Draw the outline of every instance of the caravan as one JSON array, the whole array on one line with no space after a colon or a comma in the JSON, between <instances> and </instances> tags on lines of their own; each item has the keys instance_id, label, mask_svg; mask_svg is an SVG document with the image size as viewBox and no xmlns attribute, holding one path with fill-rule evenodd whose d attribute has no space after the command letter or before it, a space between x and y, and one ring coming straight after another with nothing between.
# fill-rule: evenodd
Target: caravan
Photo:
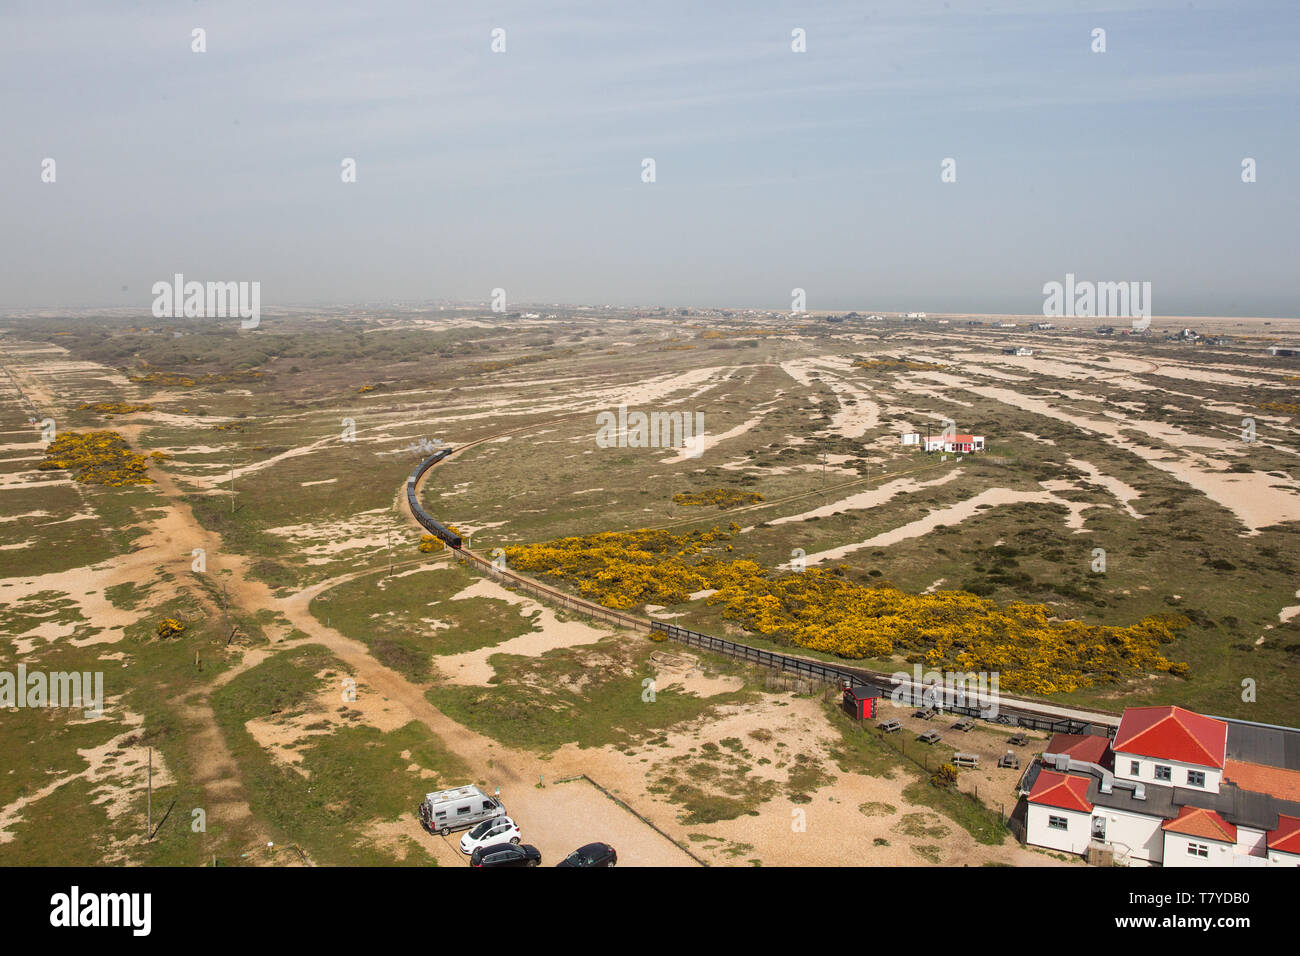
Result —
<instances>
[{"instance_id":1,"label":"caravan","mask_svg":"<svg viewBox=\"0 0 1300 956\"><path fill-rule=\"evenodd\" d=\"M424 827L431 832L446 836L453 830L466 829L480 823L507 814L504 804L498 799L489 796L475 786L464 786L437 792L428 793L419 808L419 816Z\"/></svg>"}]
</instances>

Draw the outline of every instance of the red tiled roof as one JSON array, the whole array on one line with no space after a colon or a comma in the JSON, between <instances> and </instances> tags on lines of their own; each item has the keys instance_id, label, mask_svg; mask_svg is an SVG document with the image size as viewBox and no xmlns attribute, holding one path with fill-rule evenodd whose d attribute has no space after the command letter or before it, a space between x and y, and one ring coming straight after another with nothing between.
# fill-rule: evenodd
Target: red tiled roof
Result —
<instances>
[{"instance_id":1,"label":"red tiled roof","mask_svg":"<svg viewBox=\"0 0 1300 956\"><path fill-rule=\"evenodd\" d=\"M1116 752L1122 752L1204 766L1219 768L1224 766L1226 750L1227 724L1223 721L1201 715L1176 706L1126 708L1112 748Z\"/></svg>"},{"instance_id":2,"label":"red tiled roof","mask_svg":"<svg viewBox=\"0 0 1300 956\"><path fill-rule=\"evenodd\" d=\"M1104 736L1068 734L1059 733L1053 735L1047 745L1045 752L1055 754L1066 754L1077 760L1101 765L1110 744L1109 738Z\"/></svg>"},{"instance_id":3,"label":"red tiled roof","mask_svg":"<svg viewBox=\"0 0 1300 956\"><path fill-rule=\"evenodd\" d=\"M1220 842L1236 843L1236 827L1225 820L1215 811L1198 807L1184 806L1176 817L1165 821L1162 825L1163 830Z\"/></svg>"},{"instance_id":4,"label":"red tiled roof","mask_svg":"<svg viewBox=\"0 0 1300 956\"><path fill-rule=\"evenodd\" d=\"M1229 759L1224 762L1224 779L1235 784L1241 789L1270 795L1293 802L1300 802L1300 771Z\"/></svg>"},{"instance_id":5,"label":"red tiled roof","mask_svg":"<svg viewBox=\"0 0 1300 956\"><path fill-rule=\"evenodd\" d=\"M1088 813L1092 811L1093 805L1086 797L1089 782L1088 778L1075 775L1043 770L1039 774L1031 791L1027 798L1029 802L1051 806L1062 809Z\"/></svg>"},{"instance_id":6,"label":"red tiled roof","mask_svg":"<svg viewBox=\"0 0 1300 956\"><path fill-rule=\"evenodd\" d=\"M1279 815L1279 826L1268 833L1267 843L1268 849L1300 855L1300 818L1284 815Z\"/></svg>"}]
</instances>

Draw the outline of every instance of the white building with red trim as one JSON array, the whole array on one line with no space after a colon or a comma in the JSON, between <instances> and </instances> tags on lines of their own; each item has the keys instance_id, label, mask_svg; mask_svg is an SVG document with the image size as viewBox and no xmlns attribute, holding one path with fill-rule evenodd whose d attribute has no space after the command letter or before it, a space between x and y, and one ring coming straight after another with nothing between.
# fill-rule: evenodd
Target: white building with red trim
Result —
<instances>
[{"instance_id":1,"label":"white building with red trim","mask_svg":"<svg viewBox=\"0 0 1300 956\"><path fill-rule=\"evenodd\" d=\"M1300 866L1300 730L1208 717L1177 706L1127 708L1114 736L1056 734L1026 777L1025 842L1078 855L1092 848L1112 851L1115 861L1131 865L1198 866Z\"/></svg>"},{"instance_id":2,"label":"white building with red trim","mask_svg":"<svg viewBox=\"0 0 1300 956\"><path fill-rule=\"evenodd\" d=\"M926 436L922 441L922 447L926 452L939 451L950 453L969 453L985 451L985 439L984 435L960 434L945 435Z\"/></svg>"}]
</instances>

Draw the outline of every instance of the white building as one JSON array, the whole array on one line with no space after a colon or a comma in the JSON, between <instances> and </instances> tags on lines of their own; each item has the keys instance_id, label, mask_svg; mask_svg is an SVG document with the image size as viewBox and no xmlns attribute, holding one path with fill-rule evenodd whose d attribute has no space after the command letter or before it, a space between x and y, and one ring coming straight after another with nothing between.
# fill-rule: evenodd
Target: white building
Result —
<instances>
[{"instance_id":1,"label":"white building","mask_svg":"<svg viewBox=\"0 0 1300 956\"><path fill-rule=\"evenodd\" d=\"M962 434L946 435L941 434L927 437L922 442L925 452L940 451L947 453L969 453L985 451L985 437L981 435Z\"/></svg>"},{"instance_id":2,"label":"white building","mask_svg":"<svg viewBox=\"0 0 1300 956\"><path fill-rule=\"evenodd\" d=\"M1300 866L1300 768L1286 762L1300 763L1300 730L1206 717L1176 706L1127 708L1113 740L1099 735L1056 735L1027 776L1026 843L1078 854L1092 847L1112 850L1116 862L1132 865L1197 866Z\"/></svg>"}]
</instances>

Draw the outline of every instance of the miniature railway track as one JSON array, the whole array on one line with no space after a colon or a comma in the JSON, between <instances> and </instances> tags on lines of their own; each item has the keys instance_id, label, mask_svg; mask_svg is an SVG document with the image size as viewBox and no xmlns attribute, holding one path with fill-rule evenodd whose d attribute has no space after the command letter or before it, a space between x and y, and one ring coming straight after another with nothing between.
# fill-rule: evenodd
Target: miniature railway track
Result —
<instances>
[{"instance_id":1,"label":"miniature railway track","mask_svg":"<svg viewBox=\"0 0 1300 956\"><path fill-rule=\"evenodd\" d=\"M902 681L894 674L793 655L779 654L734 641L717 638L637 615L625 613L573 595L516 572L470 549L455 536L457 544L447 542L454 558L501 582L562 608L621 627L648 634L656 631L683 643L820 680L863 683L877 688L887 695L900 688L910 697L919 700L927 685L910 677ZM1076 733L1095 728L1102 733L1113 732L1119 723L1119 715L1098 709L1059 706L1036 700L998 694L996 719L1003 723ZM420 463L408 480L406 497L413 518L422 526L439 535L446 528L424 510L418 500L419 487L431 469L469 449L509 434L576 417L566 416L553 422L533 423L443 450ZM943 710L984 717L977 707L965 707L945 698Z\"/></svg>"}]
</instances>

